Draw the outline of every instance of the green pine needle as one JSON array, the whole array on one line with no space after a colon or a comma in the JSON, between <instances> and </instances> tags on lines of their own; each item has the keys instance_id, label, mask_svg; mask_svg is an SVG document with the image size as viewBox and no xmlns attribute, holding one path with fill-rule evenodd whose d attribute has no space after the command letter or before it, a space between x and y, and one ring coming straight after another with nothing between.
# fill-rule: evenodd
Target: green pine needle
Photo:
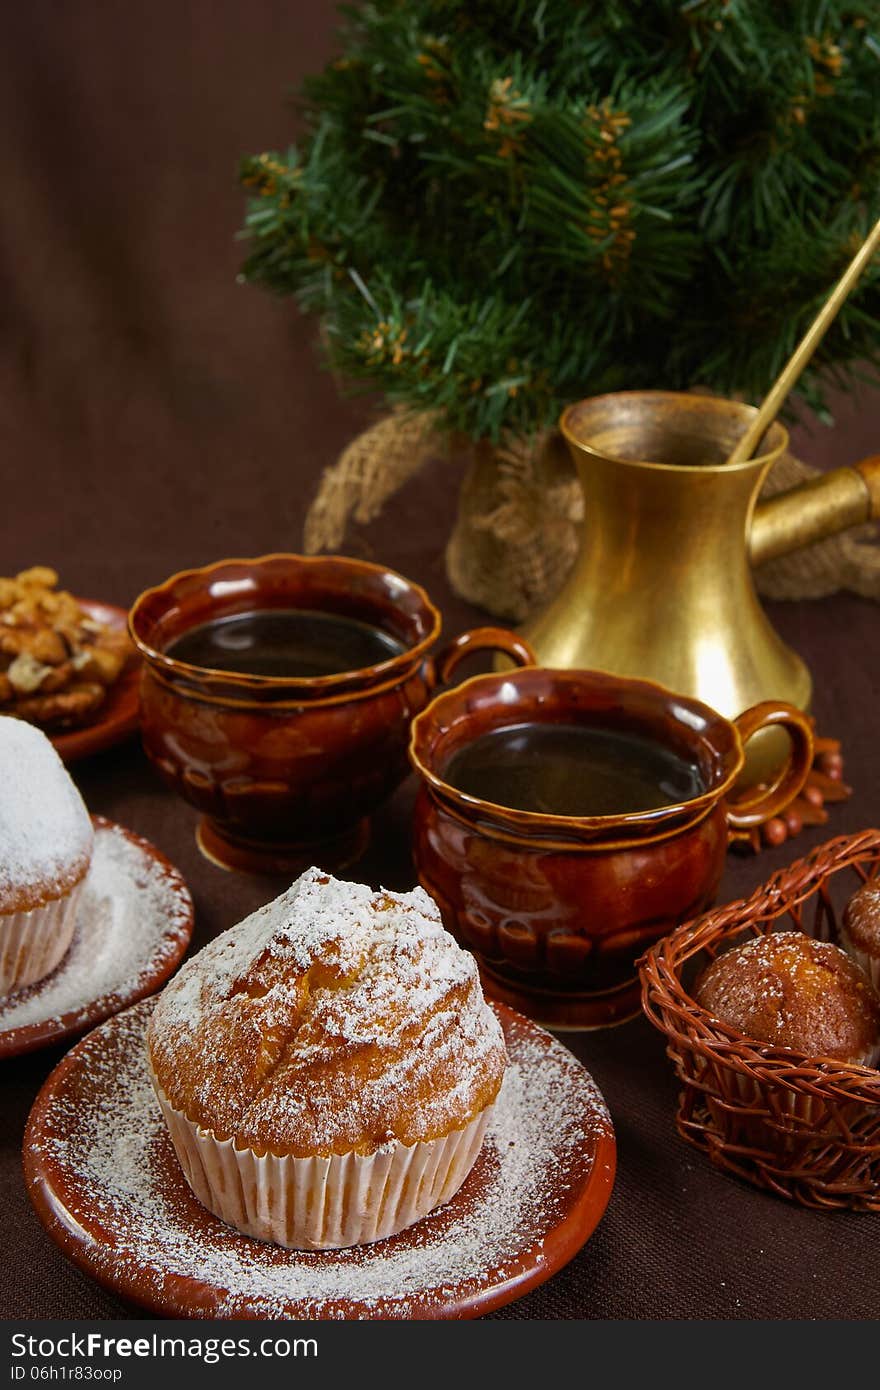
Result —
<instances>
[{"instance_id":1,"label":"green pine needle","mask_svg":"<svg viewBox=\"0 0 880 1390\"><path fill-rule=\"evenodd\" d=\"M398 403L439 413L449 428L491 439L551 424L570 400L613 388L702 386L760 399L880 208L880 1L777 0L634 0L573 5L567 0L374 0L346 10L342 56L304 86L308 136L295 148L245 159L241 177L250 191L244 276L320 316L330 365ZM829 332L799 389L804 399L825 410L824 380L850 383L880 361L880 268L867 274Z\"/></svg>"}]
</instances>

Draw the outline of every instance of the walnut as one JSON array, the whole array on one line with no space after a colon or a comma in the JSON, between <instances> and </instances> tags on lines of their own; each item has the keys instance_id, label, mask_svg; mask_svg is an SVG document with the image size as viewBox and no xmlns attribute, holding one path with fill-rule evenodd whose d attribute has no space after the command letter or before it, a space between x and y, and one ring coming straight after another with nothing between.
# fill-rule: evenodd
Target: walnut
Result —
<instances>
[{"instance_id":1,"label":"walnut","mask_svg":"<svg viewBox=\"0 0 880 1390\"><path fill-rule=\"evenodd\" d=\"M19 573L16 578L19 585L41 589L54 589L58 582L58 574L49 567L41 566L36 566Z\"/></svg>"},{"instance_id":2,"label":"walnut","mask_svg":"<svg viewBox=\"0 0 880 1390\"><path fill-rule=\"evenodd\" d=\"M30 694L37 690L52 668L40 662L28 651L23 651L17 655L9 667L7 673L7 677L13 688L18 694Z\"/></svg>"},{"instance_id":3,"label":"walnut","mask_svg":"<svg viewBox=\"0 0 880 1390\"><path fill-rule=\"evenodd\" d=\"M68 649L61 637L52 628L41 628L29 635L26 648L35 659L47 665L57 666L64 662L68 659Z\"/></svg>"},{"instance_id":4,"label":"walnut","mask_svg":"<svg viewBox=\"0 0 880 1390\"><path fill-rule=\"evenodd\" d=\"M42 693L54 693L64 689L71 681L75 673L75 669L72 660L53 668L48 668L48 672L41 684L40 689Z\"/></svg>"},{"instance_id":5,"label":"walnut","mask_svg":"<svg viewBox=\"0 0 880 1390\"><path fill-rule=\"evenodd\" d=\"M35 566L12 578L0 578L0 703L6 711L42 725L73 724L89 717L105 698L106 689L118 678L133 652L127 634L108 627L85 612L71 593L57 589L58 575L47 566Z\"/></svg>"},{"instance_id":6,"label":"walnut","mask_svg":"<svg viewBox=\"0 0 880 1390\"><path fill-rule=\"evenodd\" d=\"M79 651L73 659L74 667L79 675L98 681L105 686L111 684L119 674L124 659L113 652L104 650L97 646L91 649Z\"/></svg>"},{"instance_id":7,"label":"walnut","mask_svg":"<svg viewBox=\"0 0 880 1390\"><path fill-rule=\"evenodd\" d=\"M15 712L22 717L43 726L78 723L93 713L101 704L105 696L104 687L93 683L87 683L56 694L40 694L21 699L16 706Z\"/></svg>"},{"instance_id":8,"label":"walnut","mask_svg":"<svg viewBox=\"0 0 880 1390\"><path fill-rule=\"evenodd\" d=\"M10 661L20 654L26 646L23 634L18 628L7 628L0 625L0 656L6 657ZM9 665L6 660L2 665Z\"/></svg>"}]
</instances>

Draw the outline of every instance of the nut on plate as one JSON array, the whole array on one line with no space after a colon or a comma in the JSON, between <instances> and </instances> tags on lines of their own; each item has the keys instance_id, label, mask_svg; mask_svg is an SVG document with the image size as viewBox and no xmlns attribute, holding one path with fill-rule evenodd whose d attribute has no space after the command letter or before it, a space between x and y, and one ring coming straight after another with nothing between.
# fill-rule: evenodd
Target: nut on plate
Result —
<instances>
[{"instance_id":1,"label":"nut on plate","mask_svg":"<svg viewBox=\"0 0 880 1390\"><path fill-rule=\"evenodd\" d=\"M108 688L119 678L133 652L127 635L96 621L68 591L58 589L58 574L46 566L35 566L11 578L0 578L0 713L20 717L46 728L77 725L88 719L105 699Z\"/></svg>"}]
</instances>

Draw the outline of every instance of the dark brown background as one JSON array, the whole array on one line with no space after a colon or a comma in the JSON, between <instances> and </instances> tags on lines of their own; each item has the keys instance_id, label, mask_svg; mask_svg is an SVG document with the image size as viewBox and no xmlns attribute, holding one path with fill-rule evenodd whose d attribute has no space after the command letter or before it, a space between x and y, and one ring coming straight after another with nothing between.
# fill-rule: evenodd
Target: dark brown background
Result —
<instances>
[{"instance_id":1,"label":"dark brown background","mask_svg":"<svg viewBox=\"0 0 880 1390\"><path fill-rule=\"evenodd\" d=\"M317 367L313 328L291 307L236 284L243 202L234 177L240 154L285 144L296 125L284 101L290 86L332 52L334 15L328 0L90 3L70 7L36 0L5 9L0 74L0 429L0 573L38 562L55 564L75 592L123 604L173 570L224 556L298 547L304 510L322 470L368 416L368 403L340 399L334 381ZM571 1043L603 1086L619 1139L619 1178L606 1218L585 1250L547 1285L498 1315L518 1317L874 1317L879 1293L877 1217L804 1213L716 1174L674 1137L674 1088L659 1036L641 1022ZM853 597L773 607L773 621L814 667L820 724L843 735L856 795L833 815L832 833L859 829L880 819L880 744L877 733L880 608ZM58 1053L4 1063L0 1086L0 1314L9 1317L119 1317L124 1306L68 1266L43 1234L23 1194L20 1139L30 1102ZM199 857L192 840L193 816L162 789L134 744L79 765L75 773L90 806L151 837L186 873L197 904L197 942L203 942L277 891L276 885L224 876ZM379 558L426 584L443 605L449 635L481 616L452 597L444 580L443 547L455 506L458 469L437 463L406 488L378 524L351 537L349 550ZM878 397L840 403L837 431L798 436L801 455L822 464L851 461L878 448ZM407 851L410 786L376 820L373 844L358 876L396 888L413 883ZM826 834L815 830L791 846L754 860L731 860L723 896L737 895Z\"/></svg>"}]
</instances>

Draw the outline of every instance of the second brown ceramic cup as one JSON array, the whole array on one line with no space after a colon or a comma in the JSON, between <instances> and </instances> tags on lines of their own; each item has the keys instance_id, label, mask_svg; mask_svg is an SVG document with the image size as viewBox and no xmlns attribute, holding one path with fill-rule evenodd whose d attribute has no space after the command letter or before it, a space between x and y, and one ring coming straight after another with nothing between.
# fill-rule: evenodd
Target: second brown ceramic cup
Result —
<instances>
[{"instance_id":1,"label":"second brown ceramic cup","mask_svg":"<svg viewBox=\"0 0 880 1390\"><path fill-rule=\"evenodd\" d=\"M420 882L439 904L446 927L477 955L488 993L554 1027L589 1028L622 1021L639 1011L639 991L634 962L649 944L715 901L731 831L761 824L779 812L802 787L812 763L812 729L805 714L784 703L761 703L731 722L706 705L649 682L596 672L531 668L473 678L436 699L413 721L410 758L422 781L414 818L414 855ZM687 801L644 812L590 817L560 816L510 809L464 793L444 781L444 770L455 753L489 730L537 722L579 724L645 735L697 765L705 791ZM737 799L733 788L743 764L743 745L756 731L782 724L791 736L791 757L773 785Z\"/></svg>"},{"instance_id":2,"label":"second brown ceramic cup","mask_svg":"<svg viewBox=\"0 0 880 1390\"><path fill-rule=\"evenodd\" d=\"M130 633L144 660L141 693L143 747L169 785L203 814L197 837L204 854L226 867L289 875L312 863L330 869L352 862L366 845L369 815L405 776L410 721L468 653L482 649L501 651L523 665L534 658L526 644L505 629L483 628L461 635L436 657L430 653L442 630L440 615L422 588L385 567L344 557L274 554L252 559L234 559L179 573L140 596L130 612ZM271 608L320 610L370 623L397 639L404 649L374 666L317 677L274 677L208 669L181 662L166 652L176 638L211 619Z\"/></svg>"}]
</instances>

